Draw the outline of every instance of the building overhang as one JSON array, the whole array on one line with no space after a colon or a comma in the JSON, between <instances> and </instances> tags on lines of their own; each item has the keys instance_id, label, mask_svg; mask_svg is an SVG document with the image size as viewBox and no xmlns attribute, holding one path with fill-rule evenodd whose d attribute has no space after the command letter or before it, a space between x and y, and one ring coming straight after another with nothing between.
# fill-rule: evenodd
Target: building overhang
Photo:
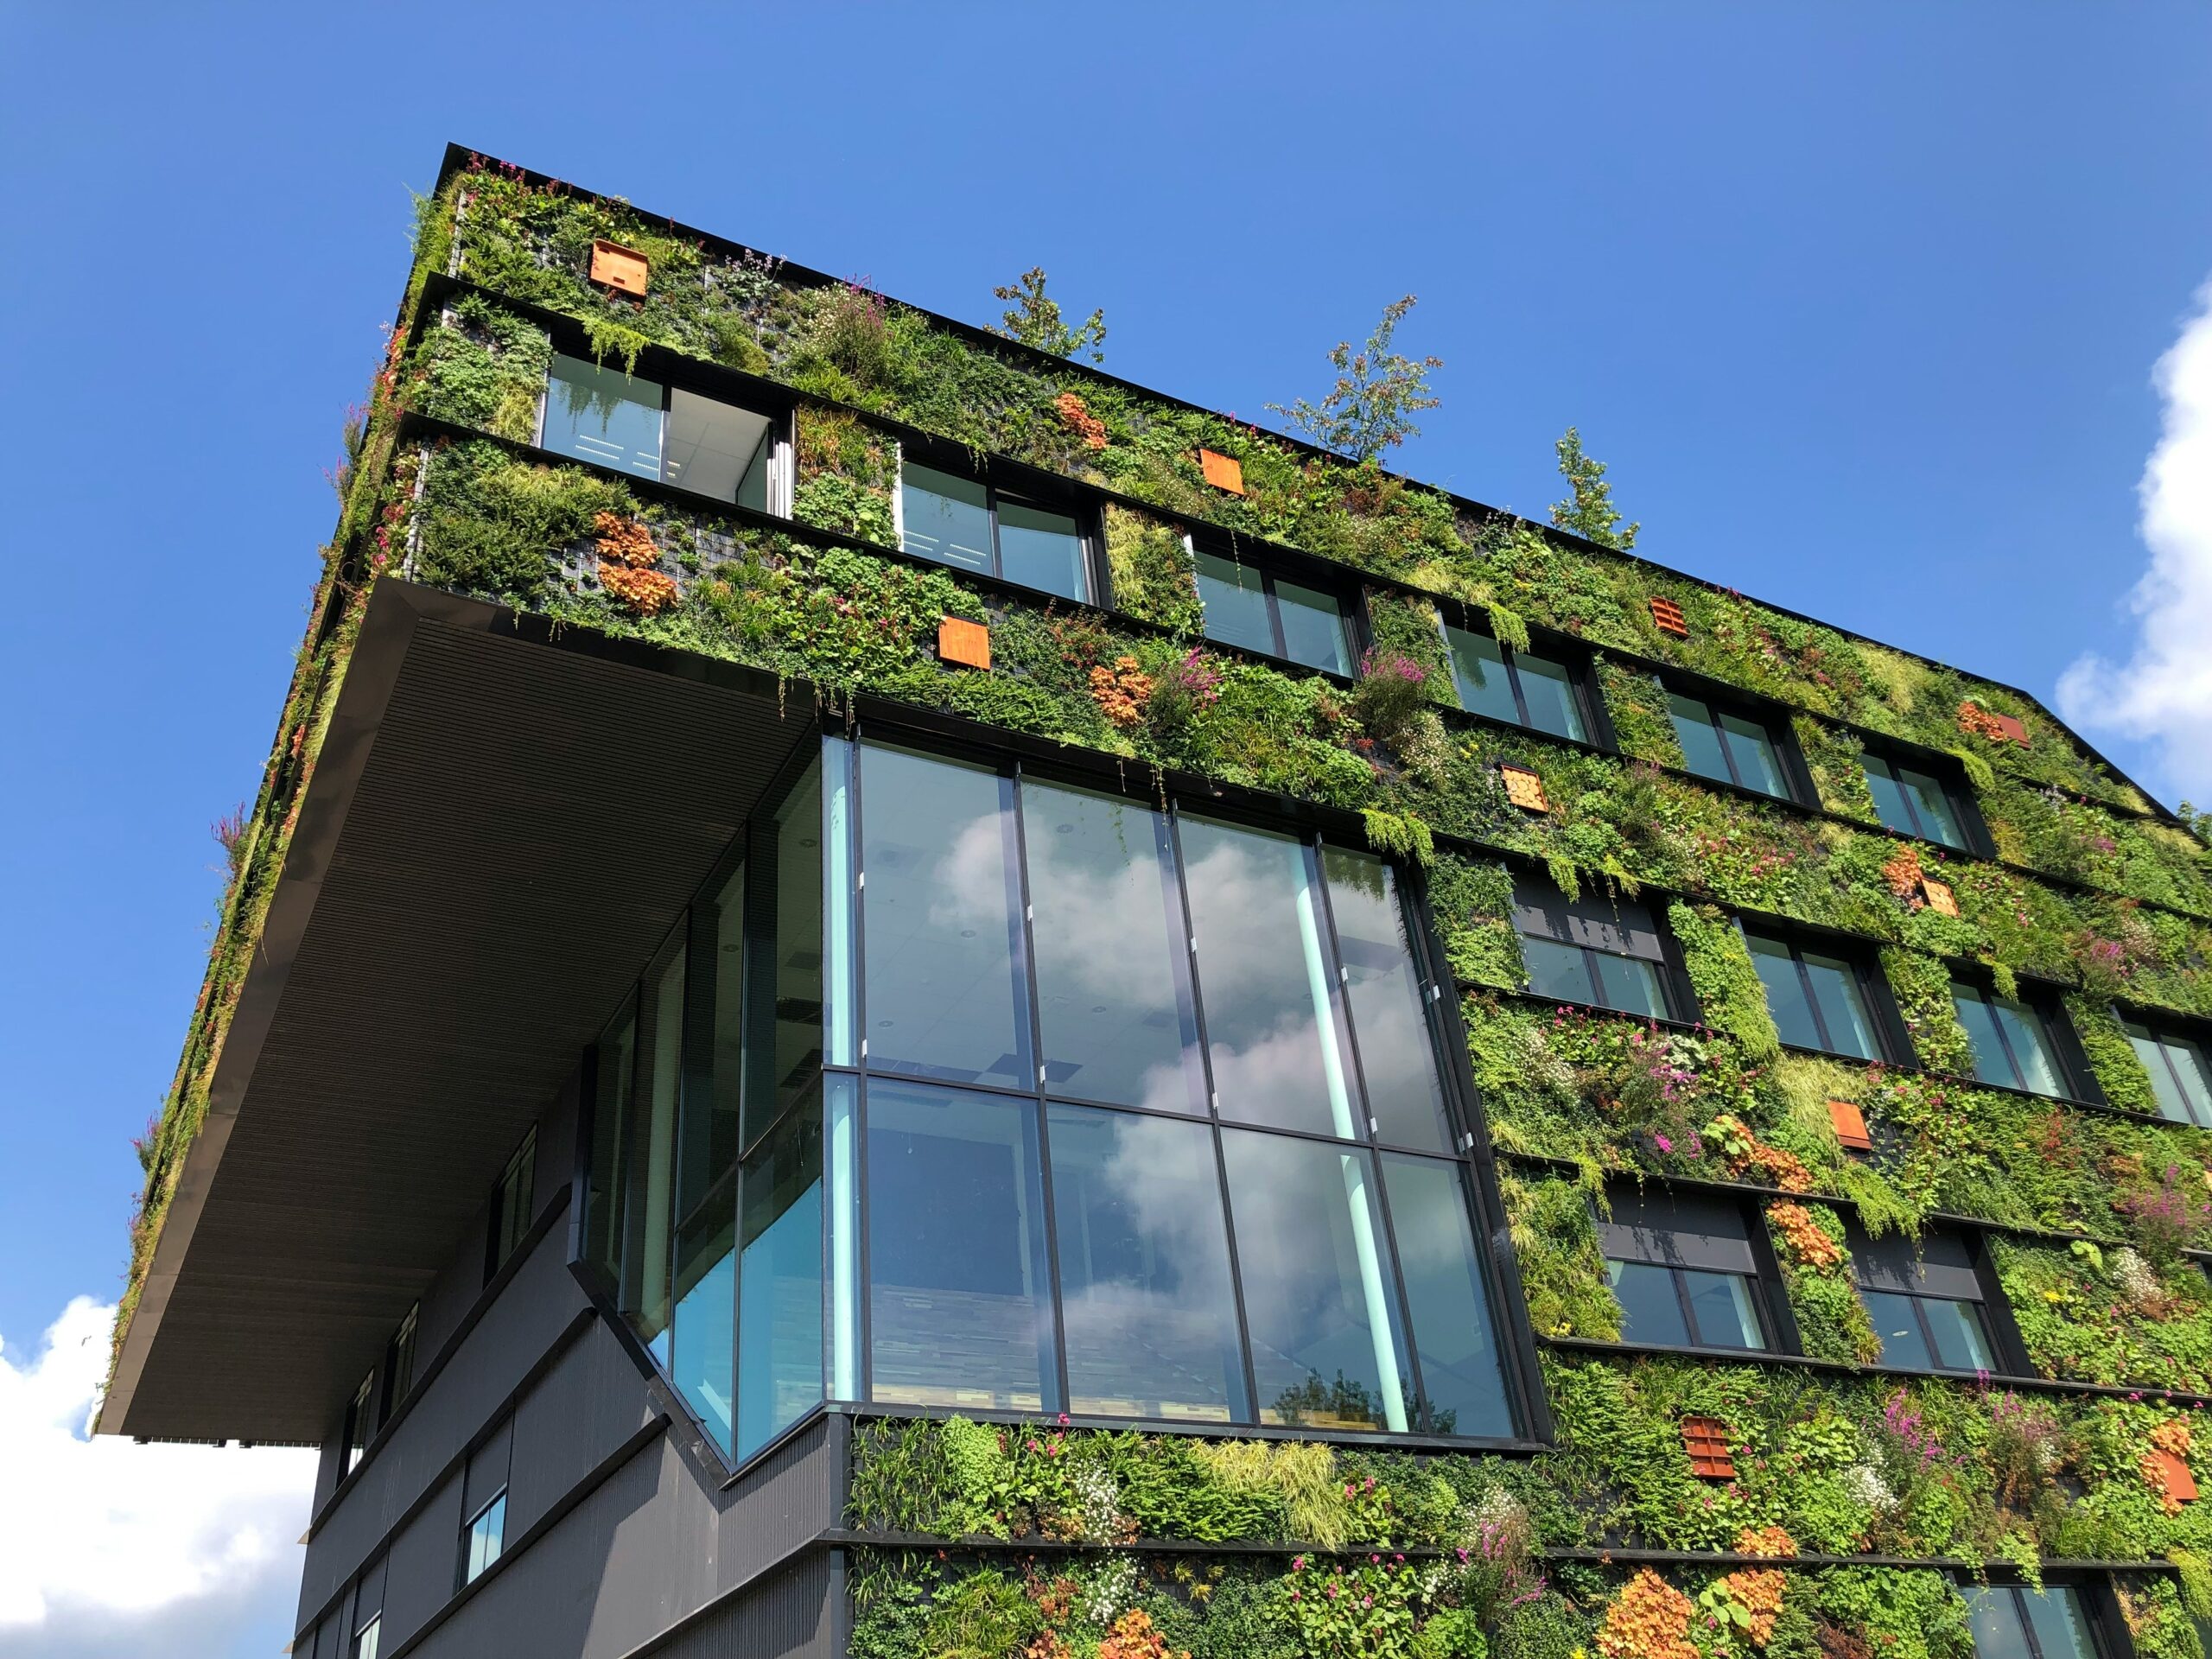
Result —
<instances>
[{"instance_id":1,"label":"building overhang","mask_svg":"<svg viewBox=\"0 0 2212 1659\"><path fill-rule=\"evenodd\" d=\"M756 671L567 629L438 590L385 578L373 589L240 998L98 1424L101 1431L165 1439L318 1441L404 1313L449 1260L515 1143L551 1099L796 746L820 728L814 692Z\"/></svg>"}]
</instances>

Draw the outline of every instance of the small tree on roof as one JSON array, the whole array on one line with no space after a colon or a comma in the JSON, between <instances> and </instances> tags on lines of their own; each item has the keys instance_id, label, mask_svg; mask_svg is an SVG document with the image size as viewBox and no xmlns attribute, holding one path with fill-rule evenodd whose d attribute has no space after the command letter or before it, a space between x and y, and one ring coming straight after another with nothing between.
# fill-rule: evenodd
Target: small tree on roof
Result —
<instances>
[{"instance_id":1,"label":"small tree on roof","mask_svg":"<svg viewBox=\"0 0 2212 1659\"><path fill-rule=\"evenodd\" d=\"M1064 359L1086 353L1093 364L1103 363L1102 346L1107 332L1102 308L1096 309L1080 327L1069 328L1058 303L1046 295L1046 271L1039 265L1023 273L1014 284L994 289L995 298L1013 302L1001 316L1005 326L991 327L990 332Z\"/></svg>"},{"instance_id":2,"label":"small tree on roof","mask_svg":"<svg viewBox=\"0 0 2212 1659\"><path fill-rule=\"evenodd\" d=\"M1439 406L1441 399L1427 394L1427 372L1443 366L1441 358L1411 359L1391 350L1395 327L1417 302L1411 294L1387 306L1363 349L1356 353L1349 342L1340 342L1329 355L1339 378L1319 405L1301 398L1291 406L1268 404L1318 444L1363 464L1374 461L1387 449L1420 433L1411 416L1416 412Z\"/></svg>"},{"instance_id":3,"label":"small tree on roof","mask_svg":"<svg viewBox=\"0 0 2212 1659\"><path fill-rule=\"evenodd\" d=\"M1611 504L1610 486L1605 480L1606 466L1585 454L1577 428L1571 426L1555 445L1559 472L1570 481L1571 498L1552 505L1549 522L1598 544L1624 551L1633 548L1641 522L1623 524L1623 516Z\"/></svg>"}]
</instances>

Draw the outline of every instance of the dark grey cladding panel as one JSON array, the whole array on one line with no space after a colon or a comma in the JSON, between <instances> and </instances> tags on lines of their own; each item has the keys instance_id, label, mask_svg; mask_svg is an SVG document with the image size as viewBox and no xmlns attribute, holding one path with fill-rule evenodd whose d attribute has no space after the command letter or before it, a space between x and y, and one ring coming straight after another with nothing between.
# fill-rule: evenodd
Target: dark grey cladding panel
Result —
<instances>
[{"instance_id":1,"label":"dark grey cladding panel","mask_svg":"<svg viewBox=\"0 0 2212 1659\"><path fill-rule=\"evenodd\" d=\"M1741 1207L1730 1200L1652 1188L1637 1192L1631 1189L1611 1192L1611 1218L1599 1225L1600 1245L1605 1256L1630 1261L1748 1274L1757 1271Z\"/></svg>"},{"instance_id":2,"label":"dark grey cladding panel","mask_svg":"<svg viewBox=\"0 0 2212 1659\"><path fill-rule=\"evenodd\" d=\"M646 1383L619 1338L601 1320L595 1320L523 1397L515 1412L506 1525L508 1537L517 1536L536 1523L654 1415L656 1408Z\"/></svg>"},{"instance_id":3,"label":"dark grey cladding panel","mask_svg":"<svg viewBox=\"0 0 2212 1659\"><path fill-rule=\"evenodd\" d=\"M531 1370L558 1343L588 1303L565 1262L566 1228L556 1224L541 1240L444 1366L432 1376L316 1530L309 1544L302 1581L302 1613L315 1611L366 1560L397 1522L495 1415ZM635 1414L644 1396L632 1370L627 1398Z\"/></svg>"},{"instance_id":4,"label":"dark grey cladding panel","mask_svg":"<svg viewBox=\"0 0 2212 1659\"><path fill-rule=\"evenodd\" d=\"M1515 878L1514 915L1516 928L1524 934L1655 961L1662 959L1661 938L1648 906L1633 899L1612 897L1593 887L1571 901L1547 876L1525 872Z\"/></svg>"},{"instance_id":5,"label":"dark grey cladding panel","mask_svg":"<svg viewBox=\"0 0 2212 1659\"><path fill-rule=\"evenodd\" d=\"M841 1524L844 1497L841 1486L842 1465L837 1448L838 1421L825 1416L746 1470L743 1478L727 1494L722 1520L721 1586L740 1585L829 1529Z\"/></svg>"},{"instance_id":6,"label":"dark grey cladding panel","mask_svg":"<svg viewBox=\"0 0 2212 1659\"><path fill-rule=\"evenodd\" d=\"M385 1564L384 1619L380 1630L380 1651L386 1653L423 1628L448 1600L455 1586L459 1559L462 1491L458 1476L440 1484L429 1502L392 1536Z\"/></svg>"},{"instance_id":7,"label":"dark grey cladding panel","mask_svg":"<svg viewBox=\"0 0 2212 1659\"><path fill-rule=\"evenodd\" d=\"M1983 1297L1967 1242L1960 1235L1938 1230L1924 1230L1916 1240L1898 1234L1869 1240L1853 1227L1850 1238L1854 1274L1859 1282L1868 1288L1929 1294L1979 1301Z\"/></svg>"},{"instance_id":8,"label":"dark grey cladding panel","mask_svg":"<svg viewBox=\"0 0 2212 1659\"><path fill-rule=\"evenodd\" d=\"M830 1552L819 1549L786 1570L772 1576L654 1649L652 1659L841 1659L836 1647L842 1594Z\"/></svg>"}]
</instances>

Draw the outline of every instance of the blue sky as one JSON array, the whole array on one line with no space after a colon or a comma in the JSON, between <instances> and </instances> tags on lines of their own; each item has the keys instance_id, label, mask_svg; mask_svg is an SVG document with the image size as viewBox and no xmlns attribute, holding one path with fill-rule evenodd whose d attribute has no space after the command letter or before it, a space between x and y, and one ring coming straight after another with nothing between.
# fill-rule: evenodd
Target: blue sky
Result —
<instances>
[{"instance_id":1,"label":"blue sky","mask_svg":"<svg viewBox=\"0 0 2212 1659\"><path fill-rule=\"evenodd\" d=\"M22 1368L72 1298L118 1293L137 1170L127 1142L159 1106L196 991L219 877L209 823L257 788L334 501L324 480L346 406L360 397L406 270L410 206L450 137L973 321L995 317L990 288L1041 262L1071 308L1106 308L1116 372L1249 416L1326 385L1325 351L1405 291L1421 296L1400 344L1445 358L1440 409L1398 462L1414 474L1539 515L1557 493L1551 442L1577 422L1654 557L2046 695L2082 652L2128 658L2136 626L2119 605L2146 565L2136 486L2162 434L2152 366L2173 345L2212 266L2212 9L2181 3L2008 4L977 7L168 7L92 26L87 8L0 7L0 158L11 229L0 251L13 394L0 402L10 601L0 607L1 765L12 938L0 992L0 1340ZM2206 771L2190 706L2154 699L2110 752L2170 798ZM227 1624L241 1652L273 1652L294 1567L283 1554ZM106 1650L55 1625L30 1643L42 1652Z\"/></svg>"}]
</instances>

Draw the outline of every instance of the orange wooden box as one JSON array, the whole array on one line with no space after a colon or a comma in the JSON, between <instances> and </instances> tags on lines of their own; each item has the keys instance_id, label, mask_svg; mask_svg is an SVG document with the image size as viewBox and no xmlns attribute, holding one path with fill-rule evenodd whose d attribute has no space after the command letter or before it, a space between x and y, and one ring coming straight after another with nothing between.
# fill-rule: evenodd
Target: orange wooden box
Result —
<instances>
[{"instance_id":1,"label":"orange wooden box","mask_svg":"<svg viewBox=\"0 0 2212 1659\"><path fill-rule=\"evenodd\" d=\"M1957 918L1961 913L1952 888L1947 883L1923 875L1921 886L1927 906L1936 913L1948 917Z\"/></svg>"},{"instance_id":2,"label":"orange wooden box","mask_svg":"<svg viewBox=\"0 0 2212 1659\"><path fill-rule=\"evenodd\" d=\"M1830 1098L1826 1103L1832 1124L1840 1143L1847 1149L1872 1151L1872 1144L1860 1107L1852 1103Z\"/></svg>"},{"instance_id":3,"label":"orange wooden box","mask_svg":"<svg viewBox=\"0 0 2212 1659\"><path fill-rule=\"evenodd\" d=\"M1243 480L1241 461L1203 448L1197 451L1203 475L1208 485L1232 493L1242 494L1245 493Z\"/></svg>"},{"instance_id":4,"label":"orange wooden box","mask_svg":"<svg viewBox=\"0 0 2212 1659\"><path fill-rule=\"evenodd\" d=\"M1499 774L1510 804L1529 810L1548 813L1549 809L1541 777L1534 772L1511 766L1500 766Z\"/></svg>"},{"instance_id":5,"label":"orange wooden box","mask_svg":"<svg viewBox=\"0 0 2212 1659\"><path fill-rule=\"evenodd\" d=\"M1655 626L1662 632L1681 638L1688 639L1688 632L1685 617L1678 603L1671 599L1654 596L1648 601Z\"/></svg>"},{"instance_id":6,"label":"orange wooden box","mask_svg":"<svg viewBox=\"0 0 2212 1659\"><path fill-rule=\"evenodd\" d=\"M2031 740L2023 722L2015 717L1992 713L1988 716L2001 730L2007 739L2024 747L2031 747Z\"/></svg>"},{"instance_id":7,"label":"orange wooden box","mask_svg":"<svg viewBox=\"0 0 2212 1659\"><path fill-rule=\"evenodd\" d=\"M650 263L642 253L611 241L598 239L593 243L589 276L591 283L641 298L647 291Z\"/></svg>"},{"instance_id":8,"label":"orange wooden box","mask_svg":"<svg viewBox=\"0 0 2212 1659\"><path fill-rule=\"evenodd\" d=\"M1710 1417L1685 1416L1679 1424L1685 1448L1690 1458L1694 1475L1700 1478L1733 1479L1736 1474L1727 1441L1727 1426Z\"/></svg>"},{"instance_id":9,"label":"orange wooden box","mask_svg":"<svg viewBox=\"0 0 2212 1659\"><path fill-rule=\"evenodd\" d=\"M2190 1467L2182 1458L2173 1452L2161 1449L2152 1451L2149 1455L2158 1461L2164 1476L2166 1495L2177 1503L2194 1502L2199 1497L2199 1491Z\"/></svg>"},{"instance_id":10,"label":"orange wooden box","mask_svg":"<svg viewBox=\"0 0 2212 1659\"><path fill-rule=\"evenodd\" d=\"M938 643L939 657L944 663L988 671L991 665L989 632L987 626L959 618L945 617L941 620Z\"/></svg>"}]
</instances>

